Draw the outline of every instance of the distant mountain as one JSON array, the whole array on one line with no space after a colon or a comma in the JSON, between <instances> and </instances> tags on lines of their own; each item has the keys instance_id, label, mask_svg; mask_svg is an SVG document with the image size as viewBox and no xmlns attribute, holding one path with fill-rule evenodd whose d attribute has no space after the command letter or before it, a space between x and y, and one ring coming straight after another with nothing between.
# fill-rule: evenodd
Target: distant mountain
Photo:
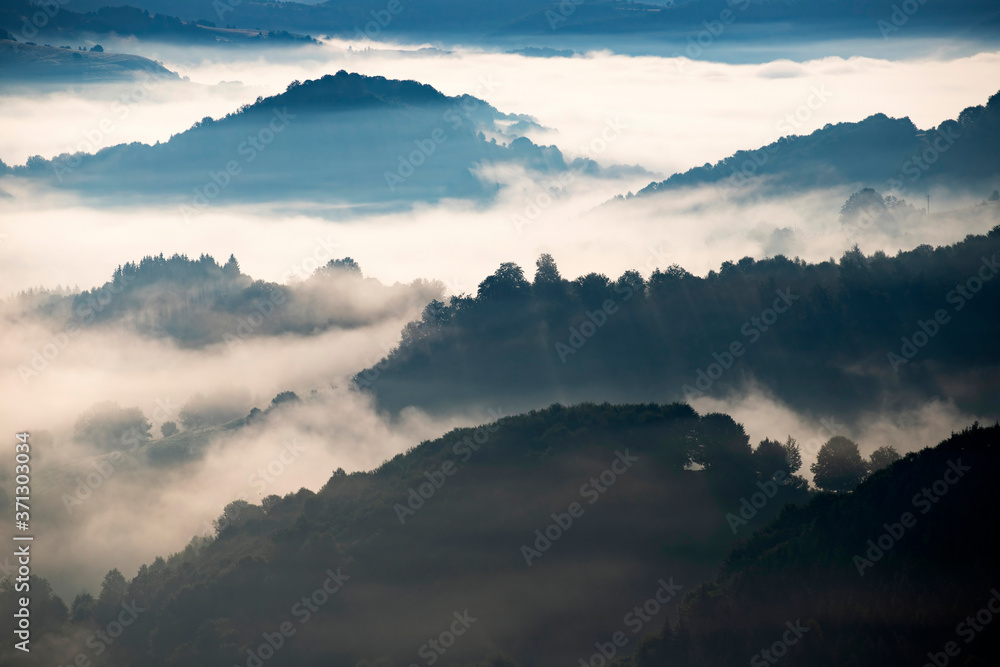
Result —
<instances>
[{"instance_id":1,"label":"distant mountain","mask_svg":"<svg viewBox=\"0 0 1000 667\"><path fill-rule=\"evenodd\" d=\"M881 36L879 21L886 21L890 35L900 26L892 24L893 7L878 0L820 0L812 2L776 2L772 0L686 0L635 2L628 0L598 0L561 3L535 2L531 12L519 17L512 11L505 15L506 22L500 30L506 34L551 34L557 30L580 34L691 33L696 34L706 30L716 38L720 26L724 31L739 32L746 26L770 25L776 38L791 38L793 32L807 32L814 37L828 37L832 34L849 34L866 37ZM969 29L996 17L996 7L987 0L959 0L945 7L937 6L924 13L927 4L920 4L921 12L903 13L906 29L927 31L953 25Z\"/></svg>"},{"instance_id":2,"label":"distant mountain","mask_svg":"<svg viewBox=\"0 0 1000 667\"><path fill-rule=\"evenodd\" d=\"M156 62L142 57L131 55L25 44L0 38L0 82L42 83L47 82L96 82L133 79L137 77L148 76L164 79L179 79L177 75Z\"/></svg>"},{"instance_id":3,"label":"distant mountain","mask_svg":"<svg viewBox=\"0 0 1000 667\"><path fill-rule=\"evenodd\" d=\"M561 277L552 256L542 255L531 283L517 264L506 263L480 283L477 293L430 304L418 321L407 325L399 348L355 377L356 384L376 397L381 408L394 413L408 406L444 413L492 401L521 410L559 400L681 400L706 395L720 398L756 383L793 408L819 417L835 413L847 419L870 410L904 411L930 399L946 400L974 413L995 412L1000 406L994 388L1000 375L1000 355L988 335L1000 306L1000 223L988 235L971 235L954 245L934 248L925 245L891 257L880 251L867 256L855 247L837 260L812 264L780 256L756 261L750 257L728 262L701 278L676 265L655 271L648 279L630 270L615 279L594 272L570 281ZM979 219L1000 222L1000 205L981 205Z\"/></svg>"},{"instance_id":4,"label":"distant mountain","mask_svg":"<svg viewBox=\"0 0 1000 667\"><path fill-rule=\"evenodd\" d=\"M614 662L614 667L704 667L781 664L791 667L835 667L843 665L964 665L970 667L994 665L1000 652L1000 635L989 625L1000 605L994 537L990 528L1000 521L993 474L1000 465L1000 427L972 427L931 449L910 455L877 474L849 495L821 495L804 507L787 508L779 518L732 551L715 582L687 591L678 619L656 638L644 643L632 658Z\"/></svg>"},{"instance_id":5,"label":"distant mountain","mask_svg":"<svg viewBox=\"0 0 1000 667\"><path fill-rule=\"evenodd\" d=\"M632 2L628 0L569 1L556 3L545 0L512 0L505 2L471 4L454 0L427 0L415 6L404 0L389 5L383 0L331 0L317 4L291 2L271 3L260 0L127 0L127 4L137 5L152 11L175 15L191 21L200 19L243 27L269 27L349 35L366 34L372 37L412 34L426 36L462 36L473 40L505 42L516 36L551 37L561 34L605 36L650 33L673 39L682 51L687 45L686 37L707 29L705 23L724 25L727 32L736 33L766 24L778 39L802 39L804 35L818 37L847 36L881 38L883 21L891 35L903 24L909 34L933 34L956 29L974 30L982 24L985 33L999 13L991 0L955 0L945 5L921 2L919 12L907 12L893 22L894 7L879 0L821 0L813 2L774 2L770 0L709 0ZM125 4L125 0L70 0L69 6L87 11L109 4Z\"/></svg>"},{"instance_id":6,"label":"distant mountain","mask_svg":"<svg viewBox=\"0 0 1000 667\"><path fill-rule=\"evenodd\" d=\"M905 194L920 194L934 187L950 188L960 192L974 192L984 197L1000 184L1000 93L996 93L986 104L965 109L957 118L925 131L919 130L908 118L892 119L880 113L860 122L829 125L806 136L789 135L760 149L741 151L712 165L708 164L651 184L637 193L635 197L643 197L690 186L713 185L730 194L737 194L741 187L752 184L764 192L776 193L841 185L852 185Z\"/></svg>"},{"instance_id":7,"label":"distant mountain","mask_svg":"<svg viewBox=\"0 0 1000 667\"><path fill-rule=\"evenodd\" d=\"M490 199L500 187L498 183L481 180L475 171L484 163L508 163L535 173L556 173L572 170L590 173L649 173L639 168L602 168L589 159L578 159L568 164L556 147L537 146L514 130L538 126L530 117L502 113L483 101L467 95L448 97L428 85L341 72L315 80L292 83L284 93L256 101L218 120L207 118L161 145L123 144L92 154L62 155L50 160L35 156L11 172L96 197L126 197L173 202L188 222L213 203L305 199L316 202L398 206L447 198Z\"/></svg>"},{"instance_id":8,"label":"distant mountain","mask_svg":"<svg viewBox=\"0 0 1000 667\"><path fill-rule=\"evenodd\" d=\"M24 0L6 0L0 8L0 29L5 29L19 42L55 42L58 47L70 42L70 46L79 46L81 41L106 38L136 37L144 40L212 45L264 45L317 43L307 35L297 35L279 30L240 30L218 27L211 21L185 21L175 17L168 6L164 7L164 12L153 14L144 9L126 5L109 7L102 4L92 12L80 13L63 6L67 2L62 1L57 11L41 9L42 5Z\"/></svg>"},{"instance_id":9,"label":"distant mountain","mask_svg":"<svg viewBox=\"0 0 1000 667\"><path fill-rule=\"evenodd\" d=\"M621 624L623 614L653 597L660 601L631 616L647 633L659 629L682 594L710 577L734 538L725 513L739 510L740 499L767 488L771 500L755 520L761 525L787 502L804 502L809 496L801 485L769 484L770 468L763 474L742 427L723 414L700 416L686 405L608 405L552 406L549 410L504 418L502 405L491 408L496 422L456 430L398 455L370 473L335 471L323 489L233 503L220 513L215 540L196 538L182 553L144 565L129 583L112 571L96 601L74 603L74 619L33 626L32 655L63 665L79 648L64 638L89 634L121 613L120 602L143 609L141 617L102 657L102 664L200 667L256 664L258 647L281 656L274 664L319 667L419 663L447 655L445 665L484 665L486 656L505 654L525 665L571 664L591 653L595 640ZM6 659L13 638L0 638L0 660ZM36 593L33 610L45 608L49 598ZM493 667L513 664L496 658Z\"/></svg>"}]
</instances>

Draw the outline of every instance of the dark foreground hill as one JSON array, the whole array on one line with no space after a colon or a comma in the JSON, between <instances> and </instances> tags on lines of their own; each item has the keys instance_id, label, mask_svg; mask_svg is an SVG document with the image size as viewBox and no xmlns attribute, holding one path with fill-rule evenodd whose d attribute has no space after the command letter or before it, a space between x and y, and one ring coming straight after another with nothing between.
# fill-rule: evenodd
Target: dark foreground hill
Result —
<instances>
[{"instance_id":1,"label":"dark foreground hill","mask_svg":"<svg viewBox=\"0 0 1000 667\"><path fill-rule=\"evenodd\" d=\"M1000 426L970 428L932 449L912 454L873 475L852 493L814 496L809 503L800 485L771 484L738 425L724 415L697 416L687 405L580 406L512 416L478 428L459 429L398 456L371 473L335 474L321 490L265 498L260 506L236 502L218 519L216 539L195 539L183 552L142 567L131 581L112 569L96 598L80 594L69 609L40 578L32 578L33 651L18 664L68 664L79 654L107 665L193 666L242 665L350 666L443 664L482 667L575 664L626 667L786 665L824 667L914 664L989 666L1000 652L995 620L1000 600L992 529L999 519L992 473L1000 463ZM743 511L748 496L760 510L726 557L731 515ZM0 585L0 603L14 605L10 580ZM3 639L0 660L10 659L13 639Z\"/></svg>"},{"instance_id":2,"label":"dark foreground hill","mask_svg":"<svg viewBox=\"0 0 1000 667\"><path fill-rule=\"evenodd\" d=\"M606 405L551 408L453 432L399 455L372 472L336 473L322 489L266 498L260 506L235 502L219 520L216 540L196 540L181 554L143 566L130 582L111 571L96 602L80 597L69 612L43 593L36 593L36 636L31 657L47 664L67 664L79 651L93 657L82 640L122 614L121 603L143 610L101 659L104 665L186 666L256 665L260 655L273 656L265 664L328 667L368 664L474 664L490 655L507 654L525 665L573 664L591 653L594 640L621 623L622 611L655 600L631 619L650 632L659 630L681 593L710 578L734 537L725 514L739 510L741 499L766 488L773 497L755 520L758 527L787 501L805 501L803 486L767 482L774 470L752 453L743 429L725 415L698 416L688 405Z\"/></svg>"},{"instance_id":3,"label":"dark foreground hill","mask_svg":"<svg viewBox=\"0 0 1000 667\"><path fill-rule=\"evenodd\" d=\"M570 170L601 171L594 161L579 158L568 165L557 148L537 146L527 139L510 133L510 126L537 126L531 118L501 113L483 101L468 95L449 97L422 83L339 72L314 80L291 83L284 93L258 100L221 119L206 118L189 129L155 145L132 143L106 148L95 154L65 154L48 160L36 155L24 165L6 171L112 201L132 200L173 202L184 220L193 224L200 213L217 203L241 203L268 200L386 205L451 198L490 199L500 186L494 181L479 179L476 169L487 163L509 163L535 173L554 173ZM484 133L509 139L506 143L486 139Z\"/></svg>"},{"instance_id":4,"label":"dark foreground hill","mask_svg":"<svg viewBox=\"0 0 1000 667\"><path fill-rule=\"evenodd\" d=\"M561 277L551 256L543 255L531 283L516 264L506 264L482 282L475 296L452 297L449 303L431 303L419 321L407 325L400 346L378 364L356 375L355 383L376 396L382 408L394 412L410 405L442 412L491 400L519 410L556 401L603 400L675 400L704 395L720 397L756 382L793 407L821 416L833 413L849 418L867 410L904 411L928 399L954 400L962 409L988 414L996 409L1000 360L992 336L1000 309L1000 229L999 225L986 235L971 235L955 245L934 248L924 246L890 257L879 251L868 257L855 248L837 260L813 264L780 256L757 261L747 257L700 278L675 265L646 278L631 270L614 280L595 272L571 281ZM1000 208L983 206L984 216L998 216Z\"/></svg>"},{"instance_id":5,"label":"dark foreground hill","mask_svg":"<svg viewBox=\"0 0 1000 667\"><path fill-rule=\"evenodd\" d=\"M1000 519L994 475L1000 464L1000 427L972 427L934 448L910 455L869 479L849 496L819 496L803 507L787 508L780 517L730 554L717 580L688 593L682 605L679 622L642 646L634 658L617 664L621 667L713 666L776 664L809 667L908 665L984 667L996 664L1000 653L1000 571L997 567L995 527Z\"/></svg>"}]
</instances>

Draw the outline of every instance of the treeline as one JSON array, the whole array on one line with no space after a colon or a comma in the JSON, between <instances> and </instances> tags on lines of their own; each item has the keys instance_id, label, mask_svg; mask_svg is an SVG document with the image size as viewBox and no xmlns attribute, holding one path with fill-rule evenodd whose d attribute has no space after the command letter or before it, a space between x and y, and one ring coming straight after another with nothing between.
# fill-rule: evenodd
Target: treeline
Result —
<instances>
[{"instance_id":1,"label":"treeline","mask_svg":"<svg viewBox=\"0 0 1000 667\"><path fill-rule=\"evenodd\" d=\"M128 262L116 268L110 280L100 286L74 294L45 291L24 293L4 304L7 317L39 316L51 319L71 335L83 328L118 325L147 336L169 338L184 346L197 347L219 343L233 346L253 337L283 334L311 335L337 328L351 328L416 311L441 292L440 285L419 280L409 285L386 286L372 278L366 278L352 258L317 260L328 250L318 247L314 254L290 269L282 284L254 279L242 272L234 255L222 265L207 254L193 260L184 255L143 257L139 262Z\"/></svg>"},{"instance_id":2,"label":"treeline","mask_svg":"<svg viewBox=\"0 0 1000 667\"><path fill-rule=\"evenodd\" d=\"M655 271L648 278L631 270L614 279L594 272L569 281L560 275L552 256L542 255L530 283L518 265L506 263L480 284L477 293L433 302L404 330L401 343L388 357L354 377L358 386L375 394L381 407L395 412L409 405L442 412L486 401L520 409L557 400L682 400L702 395L723 396L755 380L797 410L848 417L877 406L900 411L932 398L951 399L968 411L996 409L992 378L1000 359L990 336L1000 304L997 257L1000 246L1000 225L985 235L970 235L959 243L935 248L925 245L891 257L880 251L867 256L856 247L838 259L814 264L781 256L756 261L748 256L699 278L676 265Z\"/></svg>"}]
</instances>

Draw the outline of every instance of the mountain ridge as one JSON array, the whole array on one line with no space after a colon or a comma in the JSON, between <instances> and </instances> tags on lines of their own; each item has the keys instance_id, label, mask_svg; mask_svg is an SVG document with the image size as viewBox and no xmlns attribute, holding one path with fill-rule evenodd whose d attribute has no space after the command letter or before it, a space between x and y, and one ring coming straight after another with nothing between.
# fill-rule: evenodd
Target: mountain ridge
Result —
<instances>
[{"instance_id":1,"label":"mountain ridge","mask_svg":"<svg viewBox=\"0 0 1000 667\"><path fill-rule=\"evenodd\" d=\"M693 168L649 185L624 199L641 198L689 186L714 185L736 196L741 188L754 184L767 194L839 185L857 185L901 193L937 186L985 190L984 197L1000 183L1000 96L999 92L989 97L987 104L965 108L956 119L947 120L928 130L921 130L907 117L895 119L878 112L861 121L830 124L807 135L788 135L755 150L742 150L715 163Z\"/></svg>"},{"instance_id":2,"label":"mountain ridge","mask_svg":"<svg viewBox=\"0 0 1000 667\"><path fill-rule=\"evenodd\" d=\"M41 179L55 187L73 189L93 199L112 194L160 198L180 204L179 213L189 222L218 197L251 201L311 197L320 202L342 202L386 208L406 206L408 202L461 198L490 200L501 185L479 179L478 166L497 162L515 164L531 172L552 173L575 170L591 173L649 173L639 167L603 166L583 158L567 163L556 146L537 146L520 133L539 124L529 116L502 113L484 101L468 95L448 96L425 84L368 76L340 70L337 74L290 84L283 92L246 105L218 119L206 118L161 144L121 144L90 154L65 154L49 159L34 155L25 164L7 168L5 173ZM266 151L266 160L255 159Z\"/></svg>"}]
</instances>

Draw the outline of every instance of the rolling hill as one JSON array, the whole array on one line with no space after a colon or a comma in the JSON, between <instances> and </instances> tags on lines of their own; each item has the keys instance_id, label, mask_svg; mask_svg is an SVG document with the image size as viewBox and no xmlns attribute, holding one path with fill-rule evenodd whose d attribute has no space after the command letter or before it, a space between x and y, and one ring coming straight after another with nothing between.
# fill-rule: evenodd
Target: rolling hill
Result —
<instances>
[{"instance_id":1,"label":"rolling hill","mask_svg":"<svg viewBox=\"0 0 1000 667\"><path fill-rule=\"evenodd\" d=\"M161 144L132 143L107 148L95 153L30 158L26 164L7 170L14 175L40 179L54 186L74 190L88 197L174 203L187 222L216 202L243 203L273 200L362 204L382 208L452 198L487 200L494 196L500 184L478 176L477 169L484 164L507 164L537 174L573 171L592 173L648 173L632 166L603 168L590 160L579 158L567 164L558 148L535 145L517 133L518 127L538 125L529 117L502 113L483 101L467 95L448 97L428 85L341 72L314 80L291 83L284 93L258 100L220 119L207 118Z\"/></svg>"},{"instance_id":2,"label":"rolling hill","mask_svg":"<svg viewBox=\"0 0 1000 667\"><path fill-rule=\"evenodd\" d=\"M734 537L725 517L745 496L766 488L773 499L755 521L760 526L786 502L806 500L803 488L767 482L772 470L761 474L742 428L724 415L699 415L686 405L604 405L560 406L507 418L498 407L496 422L454 431L400 454L373 471L347 474L338 469L322 489L264 498L261 505L235 502L217 522L217 538L196 538L183 553L142 566L128 585L114 571L95 602L74 604L76 620L51 628L32 644L32 658L62 663L74 646L64 639L121 613L121 602L144 610L102 660L108 665L199 666L246 663L260 648L262 633L279 633L279 663L309 667L421 661L447 654L447 664L477 664L488 655L507 654L527 665L566 664L585 651L637 601L659 597L656 619L643 621L650 632L658 628L682 592L709 578Z\"/></svg>"},{"instance_id":3,"label":"rolling hill","mask_svg":"<svg viewBox=\"0 0 1000 667\"><path fill-rule=\"evenodd\" d=\"M178 75L152 60L134 55L63 48L26 44L7 39L0 39L0 82L36 85L42 83L97 83L111 81L126 81L143 77L155 79L178 79Z\"/></svg>"},{"instance_id":4,"label":"rolling hill","mask_svg":"<svg viewBox=\"0 0 1000 667\"><path fill-rule=\"evenodd\" d=\"M879 191L918 196L934 188L974 194L982 199L1000 185L1000 92L989 98L986 104L967 108L955 119L943 122L935 128L920 130L908 118L893 119L879 113L860 122L829 125L806 136L790 135L756 150L741 151L712 165L701 166L649 185L634 196L642 198L694 186L710 185L737 197L742 187L753 186L754 193L779 194L834 186L873 187Z\"/></svg>"},{"instance_id":5,"label":"rolling hill","mask_svg":"<svg viewBox=\"0 0 1000 667\"><path fill-rule=\"evenodd\" d=\"M382 409L394 413L410 405L439 413L489 400L522 410L554 401L605 400L689 400L703 395L722 397L756 384L795 409L821 416L832 412L848 418L874 408L902 412L931 399L952 400L963 409L989 414L998 408L993 387L1000 372L1000 360L987 334L1000 303L997 256L1000 252L1000 224L986 235L972 235L953 245L934 248L925 245L891 257L880 251L868 256L855 247L837 259L813 264L779 255L758 261L750 257L726 262L703 278L676 266L656 269L648 279L630 270L615 279L594 272L569 281L561 276L552 257L544 254L530 283L518 265L507 262L480 284L477 293L432 304L404 330L402 344L386 358L355 376L355 384L374 395ZM1000 223L1000 207L981 206L984 222Z\"/></svg>"}]
</instances>

